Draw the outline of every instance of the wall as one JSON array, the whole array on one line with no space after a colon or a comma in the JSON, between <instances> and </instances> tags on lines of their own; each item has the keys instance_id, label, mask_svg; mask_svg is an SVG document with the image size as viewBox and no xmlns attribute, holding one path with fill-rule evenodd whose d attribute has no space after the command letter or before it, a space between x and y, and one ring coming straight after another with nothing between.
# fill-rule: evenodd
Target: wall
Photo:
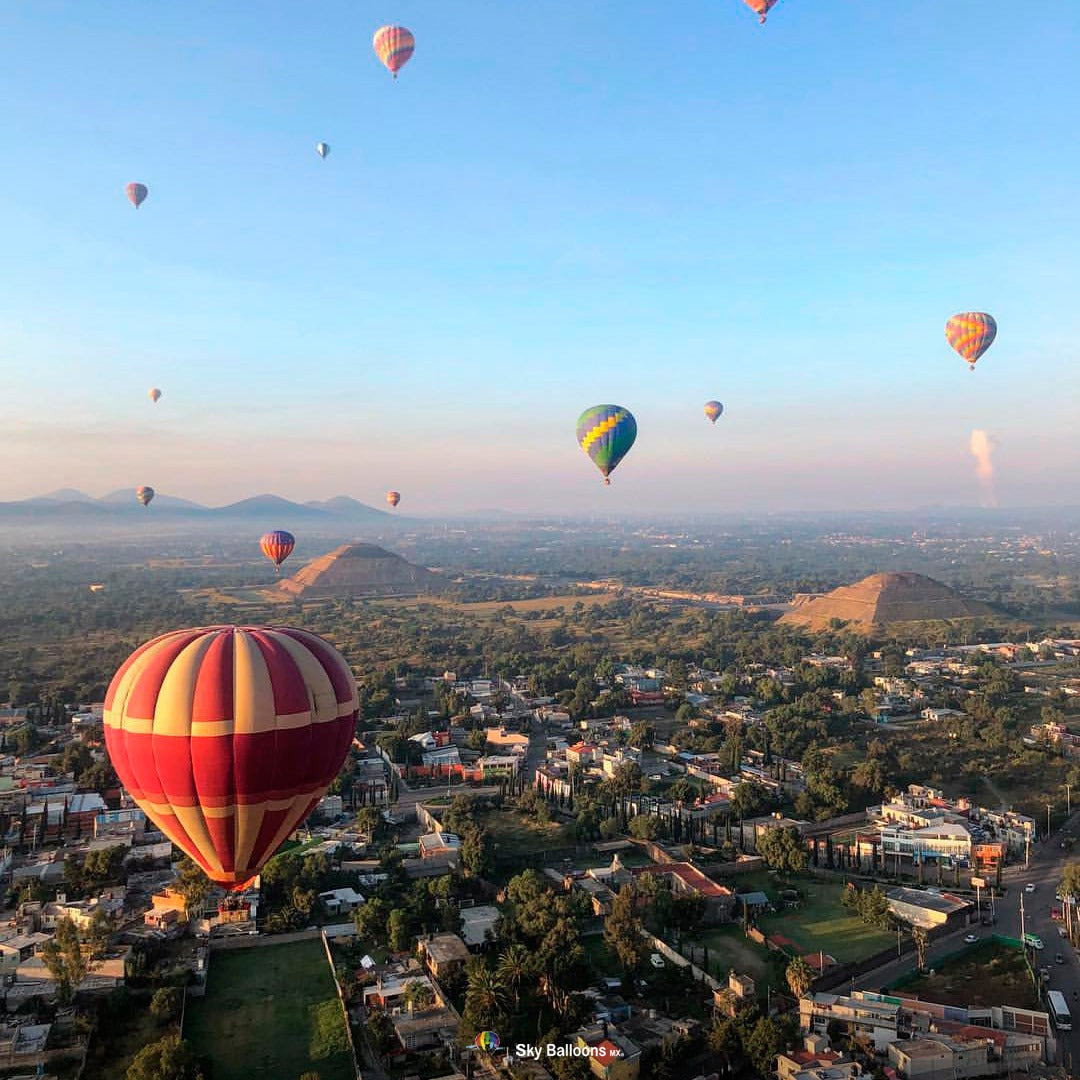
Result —
<instances>
[{"instance_id":1,"label":"wall","mask_svg":"<svg viewBox=\"0 0 1080 1080\"><path fill-rule=\"evenodd\" d=\"M644 930L643 935L650 944L654 950L679 967L688 967L696 980L705 982L711 989L720 989L728 985L715 979L679 953L665 942Z\"/></svg>"}]
</instances>

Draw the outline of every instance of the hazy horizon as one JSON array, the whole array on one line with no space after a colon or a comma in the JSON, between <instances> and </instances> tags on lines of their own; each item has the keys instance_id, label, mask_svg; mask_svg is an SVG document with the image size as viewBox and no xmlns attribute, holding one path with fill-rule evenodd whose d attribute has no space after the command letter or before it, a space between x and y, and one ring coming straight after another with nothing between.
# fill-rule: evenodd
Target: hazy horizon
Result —
<instances>
[{"instance_id":1,"label":"hazy horizon","mask_svg":"<svg viewBox=\"0 0 1080 1080\"><path fill-rule=\"evenodd\" d=\"M401 514L436 516L477 509L563 515L866 510L989 504L1018 507L1076 505L1080 447L1074 437L1080 376L1076 360L1079 215L1071 184L1080 161L1074 130L1080 10L1069 6L1044 19L1005 5L916 0L900 6L779 3L763 29L743 4L688 0L678 19L640 0L523 9L485 0L455 11L407 0L382 15L332 0L308 12L275 2L225 12L205 2L143 12L106 0L89 10L70 2L0 14L0 30L18 44L0 77L15 110L0 188L10 213L0 319L8 370L0 501L70 487L100 492L144 485L216 506L268 491L300 502L346 494L378 508L388 487L402 491ZM637 415L639 439L606 488L573 438L577 413L598 402L619 402ZM1000 335L973 375L944 342L944 320L968 308L994 313ZM371 33L385 16L416 32L416 55L395 83L371 53ZM122 193L128 180L146 182L151 194L136 213ZM992 478L971 453L976 430L992 450ZM715 396L726 410L714 428L700 411Z\"/></svg>"}]
</instances>

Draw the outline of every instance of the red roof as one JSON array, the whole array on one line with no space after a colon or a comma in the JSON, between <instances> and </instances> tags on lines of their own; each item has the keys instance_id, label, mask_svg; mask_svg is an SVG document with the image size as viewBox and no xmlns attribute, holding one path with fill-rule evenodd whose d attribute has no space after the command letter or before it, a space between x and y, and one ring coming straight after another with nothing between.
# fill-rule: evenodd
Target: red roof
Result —
<instances>
[{"instance_id":1,"label":"red roof","mask_svg":"<svg viewBox=\"0 0 1080 1080\"><path fill-rule=\"evenodd\" d=\"M731 890L714 882L698 869L690 864L683 862L649 866L638 868L633 872L637 873L671 875L679 878L682 882L702 896L717 898L731 896Z\"/></svg>"}]
</instances>

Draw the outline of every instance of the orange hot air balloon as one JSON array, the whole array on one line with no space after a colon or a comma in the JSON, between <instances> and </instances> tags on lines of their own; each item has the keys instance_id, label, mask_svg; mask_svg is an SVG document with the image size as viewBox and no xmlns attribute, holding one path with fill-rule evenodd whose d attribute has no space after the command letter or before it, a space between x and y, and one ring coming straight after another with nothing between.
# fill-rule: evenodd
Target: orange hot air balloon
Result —
<instances>
[{"instance_id":1,"label":"orange hot air balloon","mask_svg":"<svg viewBox=\"0 0 1080 1080\"><path fill-rule=\"evenodd\" d=\"M969 363L970 370L974 372L976 363L996 339L997 323L991 315L981 312L965 312L956 315L949 319L945 328L945 336L951 347L964 359Z\"/></svg>"},{"instance_id":2,"label":"orange hot air balloon","mask_svg":"<svg viewBox=\"0 0 1080 1080\"><path fill-rule=\"evenodd\" d=\"M409 30L401 26L387 25L377 30L373 39L373 48L378 58L391 72L396 80L398 72L412 56L415 46L414 36Z\"/></svg>"},{"instance_id":3,"label":"orange hot air balloon","mask_svg":"<svg viewBox=\"0 0 1080 1080\"><path fill-rule=\"evenodd\" d=\"M148 396L153 403L155 403L162 397L162 391L157 388L151 388L148 392Z\"/></svg>"},{"instance_id":4,"label":"orange hot air balloon","mask_svg":"<svg viewBox=\"0 0 1080 1080\"><path fill-rule=\"evenodd\" d=\"M280 566L291 553L295 546L295 537L290 533L284 530L273 530L261 536L260 547L262 552L280 571Z\"/></svg>"},{"instance_id":5,"label":"orange hot air balloon","mask_svg":"<svg viewBox=\"0 0 1080 1080\"><path fill-rule=\"evenodd\" d=\"M779 0L743 0L759 17L759 24L765 25L767 14Z\"/></svg>"},{"instance_id":6,"label":"orange hot air balloon","mask_svg":"<svg viewBox=\"0 0 1080 1080\"><path fill-rule=\"evenodd\" d=\"M312 633L285 627L216 626L172 631L139 647L115 673L104 700L105 747L121 782L157 828L201 866L211 880L235 892L246 887L282 843L313 810L339 772L351 746L358 710L357 688L349 665L333 647Z\"/></svg>"},{"instance_id":7,"label":"orange hot air balloon","mask_svg":"<svg viewBox=\"0 0 1080 1080\"><path fill-rule=\"evenodd\" d=\"M137 210L148 195L148 188L142 183L133 182L127 184L125 188L126 194L129 200Z\"/></svg>"},{"instance_id":8,"label":"orange hot air balloon","mask_svg":"<svg viewBox=\"0 0 1080 1080\"><path fill-rule=\"evenodd\" d=\"M392 507L396 507L399 503L401 499L400 493L393 490L391 490L386 493L386 502Z\"/></svg>"}]
</instances>

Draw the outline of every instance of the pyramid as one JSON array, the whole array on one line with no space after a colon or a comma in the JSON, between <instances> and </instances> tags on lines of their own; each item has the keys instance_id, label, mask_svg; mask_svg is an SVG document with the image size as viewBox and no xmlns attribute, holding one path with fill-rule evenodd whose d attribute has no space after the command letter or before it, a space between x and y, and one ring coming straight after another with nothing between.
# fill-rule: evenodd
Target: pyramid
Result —
<instances>
[{"instance_id":1,"label":"pyramid","mask_svg":"<svg viewBox=\"0 0 1080 1080\"><path fill-rule=\"evenodd\" d=\"M897 623L966 619L995 615L987 604L966 599L944 584L922 575L909 572L874 573L855 584L840 587L826 594L806 601L781 617L780 623L805 627L811 630L828 629L832 619L839 619L853 629L865 632Z\"/></svg>"},{"instance_id":2,"label":"pyramid","mask_svg":"<svg viewBox=\"0 0 1080 1080\"><path fill-rule=\"evenodd\" d=\"M346 597L408 595L437 592L445 587L443 580L436 574L376 545L359 543L343 545L309 563L295 575L278 583L278 589L292 595Z\"/></svg>"}]
</instances>

